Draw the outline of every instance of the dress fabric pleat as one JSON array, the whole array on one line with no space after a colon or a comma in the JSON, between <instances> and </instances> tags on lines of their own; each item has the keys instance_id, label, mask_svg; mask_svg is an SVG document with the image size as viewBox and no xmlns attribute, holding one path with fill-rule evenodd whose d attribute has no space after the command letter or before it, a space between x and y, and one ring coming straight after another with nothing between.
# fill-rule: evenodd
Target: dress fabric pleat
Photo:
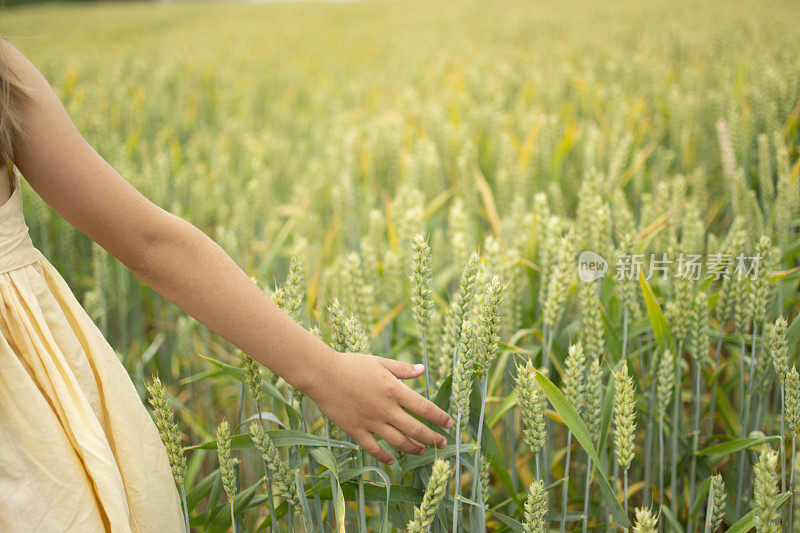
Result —
<instances>
[{"instance_id":1,"label":"dress fabric pleat","mask_svg":"<svg viewBox=\"0 0 800 533\"><path fill-rule=\"evenodd\" d=\"M13 190L10 198L0 206L0 401L0 531L5 533L28 532L152 532L165 533L185 531L179 496L172 477L167 454L153 422L120 360L55 267L33 246L24 216L18 174L9 166L9 179Z\"/></svg>"}]
</instances>

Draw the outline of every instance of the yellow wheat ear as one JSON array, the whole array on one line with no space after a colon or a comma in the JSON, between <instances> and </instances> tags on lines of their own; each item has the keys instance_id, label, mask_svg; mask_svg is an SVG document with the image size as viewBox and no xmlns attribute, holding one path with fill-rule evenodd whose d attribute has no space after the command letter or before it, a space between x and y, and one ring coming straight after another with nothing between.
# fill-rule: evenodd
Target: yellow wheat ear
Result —
<instances>
[{"instance_id":1,"label":"yellow wheat ear","mask_svg":"<svg viewBox=\"0 0 800 533\"><path fill-rule=\"evenodd\" d=\"M727 496L726 487L721 475L718 473L711 477L711 481L709 491L709 501L706 521L707 531L714 532L718 530L726 514Z\"/></svg>"},{"instance_id":2,"label":"yellow wheat ear","mask_svg":"<svg viewBox=\"0 0 800 533\"><path fill-rule=\"evenodd\" d=\"M776 502L778 491L778 476L776 471L778 458L778 454L770 448L764 447L760 452L758 460L753 469L754 473L753 491L754 497L751 505L756 512L754 523L758 533L778 533L780 529L778 524L779 514L776 508Z\"/></svg>"},{"instance_id":3,"label":"yellow wheat ear","mask_svg":"<svg viewBox=\"0 0 800 533\"><path fill-rule=\"evenodd\" d=\"M442 500L447 489L449 477L451 473L451 466L448 460L440 458L435 461L432 470L431 476L424 494L423 499L419 507L415 507L414 512L414 517L407 525L407 531L410 533L420 533L429 531L437 510Z\"/></svg>"},{"instance_id":4,"label":"yellow wheat ear","mask_svg":"<svg viewBox=\"0 0 800 533\"><path fill-rule=\"evenodd\" d=\"M657 529L658 519L649 508L638 508L635 510L636 522L633 528L633 533L655 533Z\"/></svg>"},{"instance_id":5,"label":"yellow wheat ear","mask_svg":"<svg viewBox=\"0 0 800 533\"><path fill-rule=\"evenodd\" d=\"M524 523L523 525L525 533L544 533L547 522L546 516L548 508L548 492L544 487L542 480L536 480L530 484L527 498L524 507Z\"/></svg>"},{"instance_id":6,"label":"yellow wheat ear","mask_svg":"<svg viewBox=\"0 0 800 533\"><path fill-rule=\"evenodd\" d=\"M166 448L174 479L178 486L183 486L187 467L186 460L183 450L180 432L164 388L158 376L156 376L151 383L145 385L150 397L149 402L153 409L153 413L160 437Z\"/></svg>"},{"instance_id":7,"label":"yellow wheat ear","mask_svg":"<svg viewBox=\"0 0 800 533\"><path fill-rule=\"evenodd\" d=\"M250 426L253 441L261 456L271 473L273 482L275 487L279 492L293 508L295 514L299 515L301 511L300 500L295 482L295 477L273 443L269 435L258 422L253 422Z\"/></svg>"},{"instance_id":8,"label":"yellow wheat ear","mask_svg":"<svg viewBox=\"0 0 800 533\"><path fill-rule=\"evenodd\" d=\"M238 461L231 456L231 437L229 423L224 418L217 428L217 438L216 436L218 458L223 486L225 492L231 502L236 494L236 479L235 466Z\"/></svg>"},{"instance_id":9,"label":"yellow wheat ear","mask_svg":"<svg viewBox=\"0 0 800 533\"><path fill-rule=\"evenodd\" d=\"M517 366L516 387L517 402L522 414L523 430L524 439L538 460L538 452L544 448L546 438L544 417L546 406L544 396L534 377L534 369L533 364L529 359L525 365Z\"/></svg>"}]
</instances>

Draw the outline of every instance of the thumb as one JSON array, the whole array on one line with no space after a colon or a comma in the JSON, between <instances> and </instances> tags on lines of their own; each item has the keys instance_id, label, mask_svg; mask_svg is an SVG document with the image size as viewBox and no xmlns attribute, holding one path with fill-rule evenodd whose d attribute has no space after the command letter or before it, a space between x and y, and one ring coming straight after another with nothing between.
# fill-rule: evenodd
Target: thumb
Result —
<instances>
[{"instance_id":1,"label":"thumb","mask_svg":"<svg viewBox=\"0 0 800 533\"><path fill-rule=\"evenodd\" d=\"M384 367L388 369L393 375L399 379L410 379L418 377L424 373L424 365L420 364L412 364L391 359L384 359L383 362Z\"/></svg>"}]
</instances>

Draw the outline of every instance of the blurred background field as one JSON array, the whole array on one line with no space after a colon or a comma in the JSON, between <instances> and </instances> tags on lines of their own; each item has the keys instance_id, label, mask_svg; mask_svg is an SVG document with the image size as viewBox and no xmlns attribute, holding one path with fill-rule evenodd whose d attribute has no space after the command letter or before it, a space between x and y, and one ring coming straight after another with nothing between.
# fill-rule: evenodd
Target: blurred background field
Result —
<instances>
[{"instance_id":1,"label":"blurred background field","mask_svg":"<svg viewBox=\"0 0 800 533\"><path fill-rule=\"evenodd\" d=\"M326 307L334 295L366 326L372 352L418 361L418 340L409 304L407 278L410 239L419 231L428 236L433 256L435 316L443 317L471 248L480 247L492 270L513 283L503 342L538 358L542 334L540 273L541 223L534 195L545 192L548 211L582 227L608 224L607 252L618 249L622 228L640 236L653 224L680 225L690 204L712 244L722 240L736 214L745 217L749 243L772 231L786 269L796 265L795 221L775 219L782 171L796 188L800 109L800 19L795 2L615 1L399 2L166 2L47 3L6 7L0 15L0 31L38 67L55 89L82 135L118 172L155 203L193 223L217 241L266 291L284 282L292 256L303 260L306 275L302 322L328 332ZM239 383L199 355L236 364L236 349L141 283L118 262L61 219L25 185L25 212L34 243L64 276L119 355L144 398L144 380L157 373L170 391L186 444L210 441L221 418L241 420ZM524 445L499 434L502 427L518 428L519 420L505 411L492 418L515 489L523 495L533 475ZM510 364L496 372L486 409L489 414L514 392ZM190 456L188 488L217 467L215 454L196 450ZM609 279L601 298L617 342L622 335L620 304ZM723 118L741 175L725 174L717 127ZM555 340L553 357L563 362L578 325L567 317ZM491 499L510 516L523 517L494 472ZM778 313L795 314L797 279L790 277L782 283ZM771 192L760 179L759 134L767 136ZM685 206L657 195L678 181L688 192ZM579 204L579 193L588 182L599 203ZM403 523L412 510L400 503L392 522ZM353 289L353 271L370 287ZM321 434L318 416L309 415L313 433ZM432 326L431 342L435 348L441 331ZM659 296L671 294L668 286L653 286ZM224 512L215 515L218 528L225 529ZM408 486L423 488L422 478L413 477ZM510 527L489 517L492 529ZM647 317L636 334L646 338ZM259 511L254 509L244 523L253 524ZM257 481L257 463L247 481ZM647 489L634 495L638 506Z\"/></svg>"}]
</instances>

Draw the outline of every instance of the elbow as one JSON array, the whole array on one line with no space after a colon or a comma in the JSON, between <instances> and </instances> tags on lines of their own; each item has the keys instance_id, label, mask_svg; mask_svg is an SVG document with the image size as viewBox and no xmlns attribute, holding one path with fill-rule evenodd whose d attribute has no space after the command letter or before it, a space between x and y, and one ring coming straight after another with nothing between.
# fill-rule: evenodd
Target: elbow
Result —
<instances>
[{"instance_id":1,"label":"elbow","mask_svg":"<svg viewBox=\"0 0 800 533\"><path fill-rule=\"evenodd\" d=\"M152 287L168 274L170 261L184 261L190 252L193 235L193 230L198 230L187 221L163 209L151 222L138 230L138 234L129 261L123 261L129 269L146 284Z\"/></svg>"}]
</instances>

